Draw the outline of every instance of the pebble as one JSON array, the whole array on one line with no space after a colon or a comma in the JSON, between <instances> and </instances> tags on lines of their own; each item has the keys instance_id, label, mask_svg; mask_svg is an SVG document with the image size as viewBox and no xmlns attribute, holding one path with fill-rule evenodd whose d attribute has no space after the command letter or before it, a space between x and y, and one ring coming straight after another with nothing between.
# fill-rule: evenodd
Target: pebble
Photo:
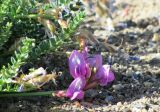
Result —
<instances>
[{"instance_id":1,"label":"pebble","mask_svg":"<svg viewBox=\"0 0 160 112\"><path fill-rule=\"evenodd\" d=\"M113 103L114 101L114 97L110 95L111 96L106 96L105 101L107 103Z\"/></svg>"},{"instance_id":2,"label":"pebble","mask_svg":"<svg viewBox=\"0 0 160 112\"><path fill-rule=\"evenodd\" d=\"M133 112L137 112L141 110L146 108L146 105L142 103L133 103L131 106Z\"/></svg>"},{"instance_id":3,"label":"pebble","mask_svg":"<svg viewBox=\"0 0 160 112\"><path fill-rule=\"evenodd\" d=\"M98 95L98 91L94 89L90 89L85 92L85 97L89 98L93 98L97 96Z\"/></svg>"},{"instance_id":4,"label":"pebble","mask_svg":"<svg viewBox=\"0 0 160 112\"><path fill-rule=\"evenodd\" d=\"M142 109L141 112L149 112L145 109Z\"/></svg>"},{"instance_id":5,"label":"pebble","mask_svg":"<svg viewBox=\"0 0 160 112\"><path fill-rule=\"evenodd\" d=\"M101 99L105 99L106 97L107 95L108 97L108 92L102 91L104 92L99 92L98 96L96 97L99 97Z\"/></svg>"},{"instance_id":6,"label":"pebble","mask_svg":"<svg viewBox=\"0 0 160 112\"><path fill-rule=\"evenodd\" d=\"M118 101L117 106L121 106L122 104L123 103L119 102Z\"/></svg>"},{"instance_id":7,"label":"pebble","mask_svg":"<svg viewBox=\"0 0 160 112\"><path fill-rule=\"evenodd\" d=\"M152 83L147 81L143 83L145 87L149 88L154 84Z\"/></svg>"},{"instance_id":8,"label":"pebble","mask_svg":"<svg viewBox=\"0 0 160 112\"><path fill-rule=\"evenodd\" d=\"M112 86L114 90L118 91L119 90L123 89L123 85L121 84L116 84L118 85L114 85Z\"/></svg>"},{"instance_id":9,"label":"pebble","mask_svg":"<svg viewBox=\"0 0 160 112\"><path fill-rule=\"evenodd\" d=\"M129 108L126 108L122 111L125 112L132 112Z\"/></svg>"},{"instance_id":10,"label":"pebble","mask_svg":"<svg viewBox=\"0 0 160 112\"><path fill-rule=\"evenodd\" d=\"M126 74L127 76L131 76L133 73L133 71L131 67L126 70Z\"/></svg>"}]
</instances>

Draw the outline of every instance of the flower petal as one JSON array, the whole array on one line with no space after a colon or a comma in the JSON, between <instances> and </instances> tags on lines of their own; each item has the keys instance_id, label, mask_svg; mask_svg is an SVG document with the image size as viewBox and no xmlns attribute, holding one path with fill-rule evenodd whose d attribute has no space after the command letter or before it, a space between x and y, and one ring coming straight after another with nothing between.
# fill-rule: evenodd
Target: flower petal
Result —
<instances>
[{"instance_id":1,"label":"flower petal","mask_svg":"<svg viewBox=\"0 0 160 112\"><path fill-rule=\"evenodd\" d=\"M84 98L84 92L82 91L76 91L78 92L74 92L73 96L70 98L71 100L78 99L80 100Z\"/></svg>"},{"instance_id":2,"label":"flower petal","mask_svg":"<svg viewBox=\"0 0 160 112\"><path fill-rule=\"evenodd\" d=\"M85 47L84 48L81 53L82 53L85 59L87 58L89 50L87 46Z\"/></svg>"},{"instance_id":3,"label":"flower petal","mask_svg":"<svg viewBox=\"0 0 160 112\"><path fill-rule=\"evenodd\" d=\"M66 95L65 91L61 90L57 91L56 90L55 96L60 97L65 97Z\"/></svg>"},{"instance_id":4,"label":"flower petal","mask_svg":"<svg viewBox=\"0 0 160 112\"><path fill-rule=\"evenodd\" d=\"M75 95L75 92L79 92L82 91L86 84L86 82L85 77L78 77L74 79L74 80L70 85L66 92L66 96L72 98L72 96L74 100L75 98L73 97L81 98L82 93L76 93ZM73 96L74 95L76 96Z\"/></svg>"},{"instance_id":5,"label":"flower petal","mask_svg":"<svg viewBox=\"0 0 160 112\"><path fill-rule=\"evenodd\" d=\"M88 64L92 67L96 67L97 71L102 65L102 56L100 55L94 55L93 57L89 57L87 60Z\"/></svg>"},{"instance_id":6,"label":"flower petal","mask_svg":"<svg viewBox=\"0 0 160 112\"><path fill-rule=\"evenodd\" d=\"M88 64L86 64L86 73L85 77L88 78L91 76L91 70Z\"/></svg>"},{"instance_id":7,"label":"flower petal","mask_svg":"<svg viewBox=\"0 0 160 112\"><path fill-rule=\"evenodd\" d=\"M83 54L80 53L76 50L74 50L70 56L69 59L69 64L70 74L71 74L73 78L75 78L79 76L85 76L87 71L86 70L86 65L85 67L86 63L86 62L84 58Z\"/></svg>"},{"instance_id":8,"label":"flower petal","mask_svg":"<svg viewBox=\"0 0 160 112\"><path fill-rule=\"evenodd\" d=\"M103 65L103 66L99 68L99 69L94 77L94 80L99 80L100 85L103 86L107 85L108 82L112 82L115 78L114 73L111 71L110 66L106 65Z\"/></svg>"}]
</instances>

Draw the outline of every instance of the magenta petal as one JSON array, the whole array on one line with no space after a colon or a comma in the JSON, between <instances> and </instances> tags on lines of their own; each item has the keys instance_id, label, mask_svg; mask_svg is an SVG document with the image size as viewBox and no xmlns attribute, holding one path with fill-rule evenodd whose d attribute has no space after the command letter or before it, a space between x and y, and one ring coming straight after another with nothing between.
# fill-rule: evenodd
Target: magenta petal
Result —
<instances>
[{"instance_id":1,"label":"magenta petal","mask_svg":"<svg viewBox=\"0 0 160 112\"><path fill-rule=\"evenodd\" d=\"M91 75L91 70L88 64L86 64L86 78L89 78Z\"/></svg>"},{"instance_id":2,"label":"magenta petal","mask_svg":"<svg viewBox=\"0 0 160 112\"><path fill-rule=\"evenodd\" d=\"M82 53L85 59L87 58L89 49L88 49L87 45L82 51L81 53Z\"/></svg>"},{"instance_id":3,"label":"magenta petal","mask_svg":"<svg viewBox=\"0 0 160 112\"><path fill-rule=\"evenodd\" d=\"M115 78L114 74L111 70L109 65L102 65L104 66L100 67L96 74L94 78L94 80L99 80L100 85L103 86L107 85L108 82L112 82Z\"/></svg>"},{"instance_id":4,"label":"magenta petal","mask_svg":"<svg viewBox=\"0 0 160 112\"><path fill-rule=\"evenodd\" d=\"M70 73L73 77L74 78L78 77L79 76L85 76L87 71L86 68L85 64L86 66L86 62L82 53L77 52L79 51L74 50L71 54L69 58L69 65Z\"/></svg>"},{"instance_id":5,"label":"magenta petal","mask_svg":"<svg viewBox=\"0 0 160 112\"><path fill-rule=\"evenodd\" d=\"M71 100L78 99L80 100L84 98L84 92L82 91L76 91L78 92L74 92L73 96L70 98Z\"/></svg>"},{"instance_id":6,"label":"magenta petal","mask_svg":"<svg viewBox=\"0 0 160 112\"><path fill-rule=\"evenodd\" d=\"M94 55L93 57L89 57L87 60L88 64L92 67L96 67L96 69L99 69L102 65L102 56L100 55Z\"/></svg>"},{"instance_id":7,"label":"magenta petal","mask_svg":"<svg viewBox=\"0 0 160 112\"><path fill-rule=\"evenodd\" d=\"M72 98L70 99L75 99L75 98L79 99L83 98L84 94L83 96L83 91L82 91L86 84L86 82L85 77L78 77L74 79L74 80L70 85L66 92L66 96Z\"/></svg>"}]
</instances>

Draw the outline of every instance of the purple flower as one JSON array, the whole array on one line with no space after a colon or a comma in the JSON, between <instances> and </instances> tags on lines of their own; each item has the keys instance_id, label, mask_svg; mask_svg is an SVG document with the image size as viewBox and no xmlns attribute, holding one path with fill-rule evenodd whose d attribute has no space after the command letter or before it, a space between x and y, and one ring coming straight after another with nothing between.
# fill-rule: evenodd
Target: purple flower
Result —
<instances>
[{"instance_id":1,"label":"purple flower","mask_svg":"<svg viewBox=\"0 0 160 112\"><path fill-rule=\"evenodd\" d=\"M88 53L89 51L88 47L84 47L84 50L83 48L82 53L85 59L88 57Z\"/></svg>"},{"instance_id":2,"label":"purple flower","mask_svg":"<svg viewBox=\"0 0 160 112\"><path fill-rule=\"evenodd\" d=\"M108 85L107 84L115 79L114 74L111 70L110 66L108 65L103 65L102 67L102 56L97 54L89 57L88 51L88 47L83 47L84 49L80 52L79 52L76 50L74 50L71 54L69 58L69 65L70 73L74 79L74 80L70 85L66 92L66 97L68 97L72 100L77 99L83 99L84 95L84 91L88 89L92 88L98 85L99 84L102 86ZM96 68L96 70L93 69Z\"/></svg>"},{"instance_id":3,"label":"purple flower","mask_svg":"<svg viewBox=\"0 0 160 112\"><path fill-rule=\"evenodd\" d=\"M102 86L106 86L108 82L112 82L115 78L114 74L111 70L110 66L108 65L104 65L100 67L94 77L93 80L98 80L100 85Z\"/></svg>"},{"instance_id":4,"label":"purple flower","mask_svg":"<svg viewBox=\"0 0 160 112\"><path fill-rule=\"evenodd\" d=\"M70 97L71 100L78 99L83 99L84 95L84 93L83 88L84 88L86 84L86 80L85 77L81 76L78 77L74 79L74 80L70 85L66 92L66 97Z\"/></svg>"},{"instance_id":5,"label":"purple flower","mask_svg":"<svg viewBox=\"0 0 160 112\"><path fill-rule=\"evenodd\" d=\"M102 65L102 56L100 55L94 55L94 56L87 58L87 60L88 64L92 67L94 67L98 70Z\"/></svg>"},{"instance_id":6,"label":"purple flower","mask_svg":"<svg viewBox=\"0 0 160 112\"><path fill-rule=\"evenodd\" d=\"M74 50L71 54L69 58L69 65L70 73L74 79L75 78L76 78L80 76L83 76L88 78L90 75L90 69L86 62L86 61L82 53L81 53L76 50Z\"/></svg>"}]
</instances>

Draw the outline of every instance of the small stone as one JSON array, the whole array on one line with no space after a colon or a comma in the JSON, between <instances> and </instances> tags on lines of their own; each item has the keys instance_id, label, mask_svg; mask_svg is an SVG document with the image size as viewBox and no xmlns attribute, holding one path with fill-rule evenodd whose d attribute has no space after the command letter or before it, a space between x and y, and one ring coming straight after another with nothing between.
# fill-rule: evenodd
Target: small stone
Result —
<instances>
[{"instance_id":1,"label":"small stone","mask_svg":"<svg viewBox=\"0 0 160 112\"><path fill-rule=\"evenodd\" d=\"M131 67L126 70L126 74L127 76L131 76L133 73L133 71Z\"/></svg>"},{"instance_id":2,"label":"small stone","mask_svg":"<svg viewBox=\"0 0 160 112\"><path fill-rule=\"evenodd\" d=\"M124 102L123 105L127 105L127 102Z\"/></svg>"},{"instance_id":3,"label":"small stone","mask_svg":"<svg viewBox=\"0 0 160 112\"><path fill-rule=\"evenodd\" d=\"M74 105L75 107L79 107L80 109L81 105L80 102L76 101L75 100Z\"/></svg>"},{"instance_id":4,"label":"small stone","mask_svg":"<svg viewBox=\"0 0 160 112\"><path fill-rule=\"evenodd\" d=\"M133 103L131 107L133 112L139 112L141 110L146 108L146 105L142 103Z\"/></svg>"},{"instance_id":5,"label":"small stone","mask_svg":"<svg viewBox=\"0 0 160 112\"><path fill-rule=\"evenodd\" d=\"M120 109L121 111L125 109L125 108L126 107L121 105Z\"/></svg>"},{"instance_id":6,"label":"small stone","mask_svg":"<svg viewBox=\"0 0 160 112\"><path fill-rule=\"evenodd\" d=\"M102 91L100 92L99 93L97 97L101 99L105 99L108 94L108 92Z\"/></svg>"},{"instance_id":7,"label":"small stone","mask_svg":"<svg viewBox=\"0 0 160 112\"><path fill-rule=\"evenodd\" d=\"M120 99L123 99L125 96L119 94L116 96Z\"/></svg>"},{"instance_id":8,"label":"small stone","mask_svg":"<svg viewBox=\"0 0 160 112\"><path fill-rule=\"evenodd\" d=\"M112 86L114 90L118 90L116 91L123 89L123 85L121 84L116 84L118 85L114 85Z\"/></svg>"},{"instance_id":9,"label":"small stone","mask_svg":"<svg viewBox=\"0 0 160 112\"><path fill-rule=\"evenodd\" d=\"M111 96L107 96L105 99L106 104L107 103L111 103L115 101L114 100L113 96L109 95Z\"/></svg>"},{"instance_id":10,"label":"small stone","mask_svg":"<svg viewBox=\"0 0 160 112\"><path fill-rule=\"evenodd\" d=\"M126 108L122 111L125 112L132 112L129 108Z\"/></svg>"},{"instance_id":11,"label":"small stone","mask_svg":"<svg viewBox=\"0 0 160 112\"><path fill-rule=\"evenodd\" d=\"M150 109L149 107L148 112L154 112L154 111L151 107Z\"/></svg>"},{"instance_id":12,"label":"small stone","mask_svg":"<svg viewBox=\"0 0 160 112\"><path fill-rule=\"evenodd\" d=\"M93 104L88 102L82 101L81 104L82 106L87 107L89 108L93 106Z\"/></svg>"},{"instance_id":13,"label":"small stone","mask_svg":"<svg viewBox=\"0 0 160 112\"><path fill-rule=\"evenodd\" d=\"M121 106L122 104L123 103L119 102L118 101L117 106Z\"/></svg>"},{"instance_id":14,"label":"small stone","mask_svg":"<svg viewBox=\"0 0 160 112\"><path fill-rule=\"evenodd\" d=\"M119 111L119 107L115 107L115 111Z\"/></svg>"},{"instance_id":15,"label":"small stone","mask_svg":"<svg viewBox=\"0 0 160 112\"><path fill-rule=\"evenodd\" d=\"M94 89L90 89L85 92L85 97L89 98L93 98L97 96L98 95L98 91Z\"/></svg>"},{"instance_id":16,"label":"small stone","mask_svg":"<svg viewBox=\"0 0 160 112\"><path fill-rule=\"evenodd\" d=\"M149 88L150 87L154 84L152 83L147 81L143 83L145 87Z\"/></svg>"},{"instance_id":17,"label":"small stone","mask_svg":"<svg viewBox=\"0 0 160 112\"><path fill-rule=\"evenodd\" d=\"M142 109L141 112L149 112L145 109Z\"/></svg>"}]
</instances>

